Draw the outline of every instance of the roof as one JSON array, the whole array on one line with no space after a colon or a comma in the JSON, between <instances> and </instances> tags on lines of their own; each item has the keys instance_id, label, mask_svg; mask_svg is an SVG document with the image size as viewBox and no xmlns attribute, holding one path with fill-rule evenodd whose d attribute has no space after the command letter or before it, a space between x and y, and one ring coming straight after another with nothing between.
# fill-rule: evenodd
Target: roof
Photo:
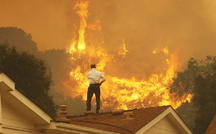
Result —
<instances>
[{"instance_id":1,"label":"roof","mask_svg":"<svg viewBox=\"0 0 216 134\"><path fill-rule=\"evenodd\" d=\"M43 111L37 106L33 103L26 97L20 93L20 92L15 89L15 85L14 81L13 81L6 75L5 74L0 72L0 92L2 95L1 99L5 100L6 101L11 105L12 105L16 108L23 112L26 116L27 117L31 117L33 121L34 121L38 124L44 125L42 124L49 124L52 119L52 118Z\"/></svg>"},{"instance_id":2,"label":"roof","mask_svg":"<svg viewBox=\"0 0 216 134\"><path fill-rule=\"evenodd\" d=\"M216 130L216 115L215 115L208 128L206 132L206 134L215 134Z\"/></svg>"},{"instance_id":3,"label":"roof","mask_svg":"<svg viewBox=\"0 0 216 134\"><path fill-rule=\"evenodd\" d=\"M79 133L105 134L129 134L133 133L138 134L142 134L158 122L165 117L169 116L175 123L180 129L181 127L184 134L192 134L191 132L177 114L174 109L170 106L165 106L145 108L130 110L114 112L103 113L99 114L92 114L77 116L68 116L67 122L52 121L52 119L38 107L24 96L15 89L15 83L8 77L4 74L0 72L0 92L2 95L1 99L3 99L12 105L16 106L16 108L22 110L26 117L31 117L37 124L38 129L45 130L52 133L64 134L66 133L70 134ZM213 133L208 133L211 134Z\"/></svg>"},{"instance_id":4,"label":"roof","mask_svg":"<svg viewBox=\"0 0 216 134\"><path fill-rule=\"evenodd\" d=\"M95 114L79 116L69 116L68 118L70 119L69 123L82 126L109 131L120 133L129 134L137 132L137 131L150 122L163 112L171 106L161 106L159 107L155 107L145 108L130 110L119 112L113 113L111 112L107 113Z\"/></svg>"},{"instance_id":5,"label":"roof","mask_svg":"<svg viewBox=\"0 0 216 134\"><path fill-rule=\"evenodd\" d=\"M4 102L8 105L12 105L15 110L23 113L21 114L26 116L25 117L25 118L29 118L35 126L38 132L39 131L46 131L50 133L65 134L84 133L105 134L116 134L96 129L80 126L69 124L54 122L52 121L53 119L37 106L33 103L27 98L18 91L15 88L15 82L11 80L8 76L3 73L0 72L0 102ZM0 106L0 114L2 110L2 106ZM1 134L1 130L0 128L0 132Z\"/></svg>"}]
</instances>

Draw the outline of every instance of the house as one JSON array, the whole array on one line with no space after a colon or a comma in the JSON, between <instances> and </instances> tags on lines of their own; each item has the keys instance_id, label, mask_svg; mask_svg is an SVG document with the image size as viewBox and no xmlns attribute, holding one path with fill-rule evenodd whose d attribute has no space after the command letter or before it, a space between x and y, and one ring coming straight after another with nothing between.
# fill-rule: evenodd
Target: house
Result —
<instances>
[{"instance_id":1,"label":"house","mask_svg":"<svg viewBox=\"0 0 216 134\"><path fill-rule=\"evenodd\" d=\"M0 73L0 133L5 134L192 134L191 132L185 124L172 107L168 106L155 107L130 110L122 111L117 111L105 113L97 114L92 114L76 116L66 116L66 120L55 120L50 117L34 104L19 92L15 88L15 83L3 73Z\"/></svg>"},{"instance_id":2,"label":"house","mask_svg":"<svg viewBox=\"0 0 216 134\"><path fill-rule=\"evenodd\" d=\"M216 115L215 115L208 128L205 134L216 134Z\"/></svg>"}]
</instances>

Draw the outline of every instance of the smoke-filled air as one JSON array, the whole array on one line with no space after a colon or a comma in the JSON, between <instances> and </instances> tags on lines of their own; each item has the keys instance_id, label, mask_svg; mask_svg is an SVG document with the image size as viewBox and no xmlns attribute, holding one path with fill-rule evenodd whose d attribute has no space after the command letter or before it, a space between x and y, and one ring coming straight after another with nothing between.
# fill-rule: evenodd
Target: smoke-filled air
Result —
<instances>
[{"instance_id":1,"label":"smoke-filled air","mask_svg":"<svg viewBox=\"0 0 216 134\"><path fill-rule=\"evenodd\" d=\"M22 29L26 32L31 34L32 38L37 44L39 51L46 51L50 49L60 49L65 51L69 58L69 63L61 66L63 70L67 65L69 69L62 74L55 72L51 72L55 75L53 88L59 93L64 96L64 102L68 99L77 99L82 102L85 102L88 85L87 73L90 68L90 64L95 63L98 69L105 74L107 81L101 86L102 110L115 109L130 109L142 107L154 106L171 105L177 109L182 103L191 101L193 94L186 93L180 97L176 94L169 91L168 88L177 72L183 69L187 60L191 57L201 58L207 55L212 55L216 53L215 37L216 33L216 28L215 24L216 20L215 11L216 2L212 0L148 0L138 0L134 1L128 0L0 0L0 26L4 27L9 26L14 26ZM59 98L54 95L57 103ZM54 55L53 59L60 58ZM59 79L63 75L65 79ZM57 89L55 85L60 85ZM57 62L52 65L60 64Z\"/></svg>"}]
</instances>

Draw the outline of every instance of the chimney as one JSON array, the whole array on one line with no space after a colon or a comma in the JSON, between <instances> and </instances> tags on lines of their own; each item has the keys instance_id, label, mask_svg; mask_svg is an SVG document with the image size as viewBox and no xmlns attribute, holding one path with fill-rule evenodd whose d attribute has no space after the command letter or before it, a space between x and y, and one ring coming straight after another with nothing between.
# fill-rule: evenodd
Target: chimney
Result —
<instances>
[{"instance_id":1,"label":"chimney","mask_svg":"<svg viewBox=\"0 0 216 134\"><path fill-rule=\"evenodd\" d=\"M58 109L57 113L58 111L56 121L60 121L65 122L71 121L67 118L67 106L65 105L60 105L59 104Z\"/></svg>"}]
</instances>

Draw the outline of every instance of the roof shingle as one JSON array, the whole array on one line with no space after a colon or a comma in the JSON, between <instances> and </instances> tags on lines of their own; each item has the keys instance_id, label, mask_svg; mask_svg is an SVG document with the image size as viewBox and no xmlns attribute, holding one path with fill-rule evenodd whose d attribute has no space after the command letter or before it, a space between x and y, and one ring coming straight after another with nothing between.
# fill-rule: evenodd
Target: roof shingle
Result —
<instances>
[{"instance_id":1,"label":"roof shingle","mask_svg":"<svg viewBox=\"0 0 216 134\"><path fill-rule=\"evenodd\" d=\"M206 134L215 134L216 132L216 115L215 115L208 128L206 132Z\"/></svg>"},{"instance_id":2,"label":"roof shingle","mask_svg":"<svg viewBox=\"0 0 216 134\"><path fill-rule=\"evenodd\" d=\"M131 134L136 132L158 116L159 115L168 108L170 107L168 106L162 106L158 107L154 107L138 109L123 111L121 112L123 113L112 114L112 112L107 113L95 114L90 115L74 116L69 116L70 122L72 124L88 127L93 128L109 131L127 134Z\"/></svg>"}]
</instances>

